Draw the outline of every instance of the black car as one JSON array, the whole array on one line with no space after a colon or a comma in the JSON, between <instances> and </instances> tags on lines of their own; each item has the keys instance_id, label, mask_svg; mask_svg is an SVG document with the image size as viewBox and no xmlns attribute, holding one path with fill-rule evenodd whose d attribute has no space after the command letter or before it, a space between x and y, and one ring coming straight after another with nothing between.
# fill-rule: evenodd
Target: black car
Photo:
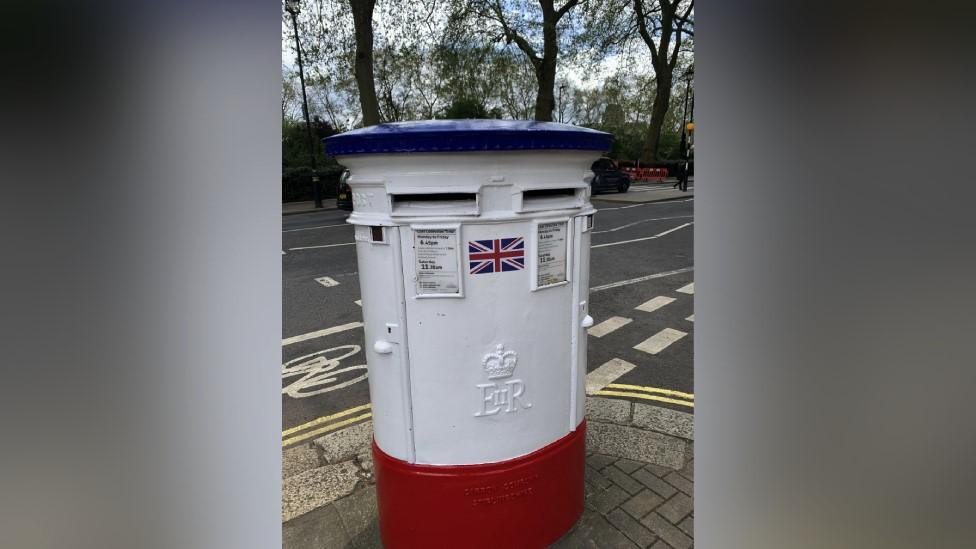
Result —
<instances>
[{"instance_id":1,"label":"black car","mask_svg":"<svg viewBox=\"0 0 976 549\"><path fill-rule=\"evenodd\" d=\"M601 158L592 164L591 170L595 173L591 184L592 194L596 194L601 191L614 191L622 193L628 190L631 182L630 177L618 167L616 163L610 158Z\"/></svg>"},{"instance_id":2,"label":"black car","mask_svg":"<svg viewBox=\"0 0 976 549\"><path fill-rule=\"evenodd\" d=\"M353 202L351 189L347 182L350 175L349 170L345 170L341 175L337 187L337 207L342 210L353 211Z\"/></svg>"}]
</instances>

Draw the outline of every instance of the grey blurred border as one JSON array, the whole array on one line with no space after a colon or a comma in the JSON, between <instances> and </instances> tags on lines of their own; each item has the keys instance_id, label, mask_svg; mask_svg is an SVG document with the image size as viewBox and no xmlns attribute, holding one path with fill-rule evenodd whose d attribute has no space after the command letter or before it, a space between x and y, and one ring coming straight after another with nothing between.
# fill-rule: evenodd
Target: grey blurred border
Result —
<instances>
[{"instance_id":1,"label":"grey blurred border","mask_svg":"<svg viewBox=\"0 0 976 549\"><path fill-rule=\"evenodd\" d=\"M280 28L280 3L247 1L212 3L7 2L0 10L5 78L0 94L4 120L0 145L5 195L0 204L0 237L3 243L2 379L0 385L0 548L271 548L280 546Z\"/></svg>"},{"instance_id":2,"label":"grey blurred border","mask_svg":"<svg viewBox=\"0 0 976 549\"><path fill-rule=\"evenodd\" d=\"M972 8L960 3L862 3L696 2L696 435L696 548L976 547L976 527L968 515L974 507L976 438L971 407L976 380L976 355L972 342L976 327L976 228L973 149L974 92Z\"/></svg>"},{"instance_id":3,"label":"grey blurred border","mask_svg":"<svg viewBox=\"0 0 976 549\"><path fill-rule=\"evenodd\" d=\"M0 149L6 194L0 204L3 274L0 488L0 547L279 547L280 543L280 236L279 183L280 5L254 2L136 4L40 2L2 7L7 82L2 91L5 122ZM972 132L971 7L948 3L807 4L699 1L696 35L696 202L696 545L703 548L862 547L973 547L974 431L972 427L974 274Z\"/></svg>"}]
</instances>

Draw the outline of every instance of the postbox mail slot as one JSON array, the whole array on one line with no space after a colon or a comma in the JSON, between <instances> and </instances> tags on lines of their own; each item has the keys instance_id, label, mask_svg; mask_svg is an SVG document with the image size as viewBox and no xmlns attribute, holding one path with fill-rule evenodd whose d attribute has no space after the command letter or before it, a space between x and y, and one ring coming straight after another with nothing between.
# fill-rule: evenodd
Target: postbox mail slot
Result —
<instances>
[{"instance_id":1,"label":"postbox mail slot","mask_svg":"<svg viewBox=\"0 0 976 549\"><path fill-rule=\"evenodd\" d=\"M475 215L479 214L478 203L478 193L472 193L449 192L450 193L425 193L395 194L391 195L392 203L392 215L396 216L401 215L417 216L432 215Z\"/></svg>"},{"instance_id":2,"label":"postbox mail slot","mask_svg":"<svg viewBox=\"0 0 976 549\"><path fill-rule=\"evenodd\" d=\"M583 203L585 189L581 187L564 187L562 188L552 188L530 189L523 190L518 211L527 212L576 208L581 207Z\"/></svg>"}]
</instances>

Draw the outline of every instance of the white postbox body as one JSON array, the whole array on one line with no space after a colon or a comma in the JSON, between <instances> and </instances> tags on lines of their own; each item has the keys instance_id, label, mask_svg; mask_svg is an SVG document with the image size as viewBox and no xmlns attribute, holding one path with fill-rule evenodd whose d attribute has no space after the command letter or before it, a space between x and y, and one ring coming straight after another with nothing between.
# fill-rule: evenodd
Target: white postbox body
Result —
<instances>
[{"instance_id":1,"label":"white postbox body","mask_svg":"<svg viewBox=\"0 0 976 549\"><path fill-rule=\"evenodd\" d=\"M562 124L481 120L385 124L327 138L325 147L349 168L354 210L347 221L355 225L374 431L373 452L381 535L385 546L410 549L437 546L482 547L546 547L565 533L582 513L585 448L584 394L586 367L586 328L593 324L588 312L589 252L594 210L589 202L592 161L611 146L609 134Z\"/></svg>"},{"instance_id":2,"label":"white postbox body","mask_svg":"<svg viewBox=\"0 0 976 549\"><path fill-rule=\"evenodd\" d=\"M531 453L572 433L584 418L586 328L593 323L588 314L589 245L594 211L590 203L591 165L599 150L532 150L405 152L336 155L349 168L354 210L347 222L354 224L362 298L375 443L385 454L411 464L458 465L494 463Z\"/></svg>"}]
</instances>

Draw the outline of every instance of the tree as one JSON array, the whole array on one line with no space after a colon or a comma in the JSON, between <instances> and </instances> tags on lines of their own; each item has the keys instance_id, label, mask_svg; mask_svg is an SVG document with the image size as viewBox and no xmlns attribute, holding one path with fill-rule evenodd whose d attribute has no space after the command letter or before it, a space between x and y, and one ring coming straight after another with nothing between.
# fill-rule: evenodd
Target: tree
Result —
<instances>
[{"instance_id":1,"label":"tree","mask_svg":"<svg viewBox=\"0 0 976 549\"><path fill-rule=\"evenodd\" d=\"M295 105L299 102L299 93L293 81L293 76L283 71L281 108L282 116L283 120L295 116Z\"/></svg>"},{"instance_id":2,"label":"tree","mask_svg":"<svg viewBox=\"0 0 976 549\"><path fill-rule=\"evenodd\" d=\"M474 118L478 119L489 118L489 114L484 105L470 98L457 99L444 111L444 118L449 119L470 119Z\"/></svg>"},{"instance_id":3,"label":"tree","mask_svg":"<svg viewBox=\"0 0 976 549\"><path fill-rule=\"evenodd\" d=\"M552 121L555 104L554 90L559 49L559 29L561 20L578 4L580 0L566 0L562 6L557 8L554 0L538 0L538 7L541 11L541 23L536 16L536 11L527 0L516 2L497 0L472 0L464 3L466 12L475 20L471 28L480 29L492 36L503 39L507 45L515 44L534 68L538 88L535 101L534 119L540 121ZM539 49L539 37L542 43Z\"/></svg>"},{"instance_id":4,"label":"tree","mask_svg":"<svg viewBox=\"0 0 976 549\"><path fill-rule=\"evenodd\" d=\"M649 120L640 157L642 162L654 162L660 154L662 132L668 120L676 67L680 64L683 54L690 50L690 38L694 33L694 0L606 0L587 4L582 15L584 31L577 39L589 49L593 58L604 59L620 56L639 66L644 64L649 52L654 75L652 82L653 92L647 96L650 101ZM636 60L637 49L641 51L641 60Z\"/></svg>"},{"instance_id":5,"label":"tree","mask_svg":"<svg viewBox=\"0 0 976 549\"><path fill-rule=\"evenodd\" d=\"M355 55L354 72L359 92L364 126L380 124L379 106L375 86L373 67L373 31L372 22L375 0L349 0L354 22L356 51Z\"/></svg>"},{"instance_id":6,"label":"tree","mask_svg":"<svg viewBox=\"0 0 976 549\"><path fill-rule=\"evenodd\" d=\"M689 28L693 23L690 18L694 5L694 0L689 0L683 8L679 6L682 0L634 0L634 13L639 34L651 53L651 61L655 71L656 78L655 95L647 137L640 159L645 162L652 162L657 159L661 131L670 103L674 71L682 44L683 34L693 35L693 31ZM673 48L670 42L674 36Z\"/></svg>"}]
</instances>

